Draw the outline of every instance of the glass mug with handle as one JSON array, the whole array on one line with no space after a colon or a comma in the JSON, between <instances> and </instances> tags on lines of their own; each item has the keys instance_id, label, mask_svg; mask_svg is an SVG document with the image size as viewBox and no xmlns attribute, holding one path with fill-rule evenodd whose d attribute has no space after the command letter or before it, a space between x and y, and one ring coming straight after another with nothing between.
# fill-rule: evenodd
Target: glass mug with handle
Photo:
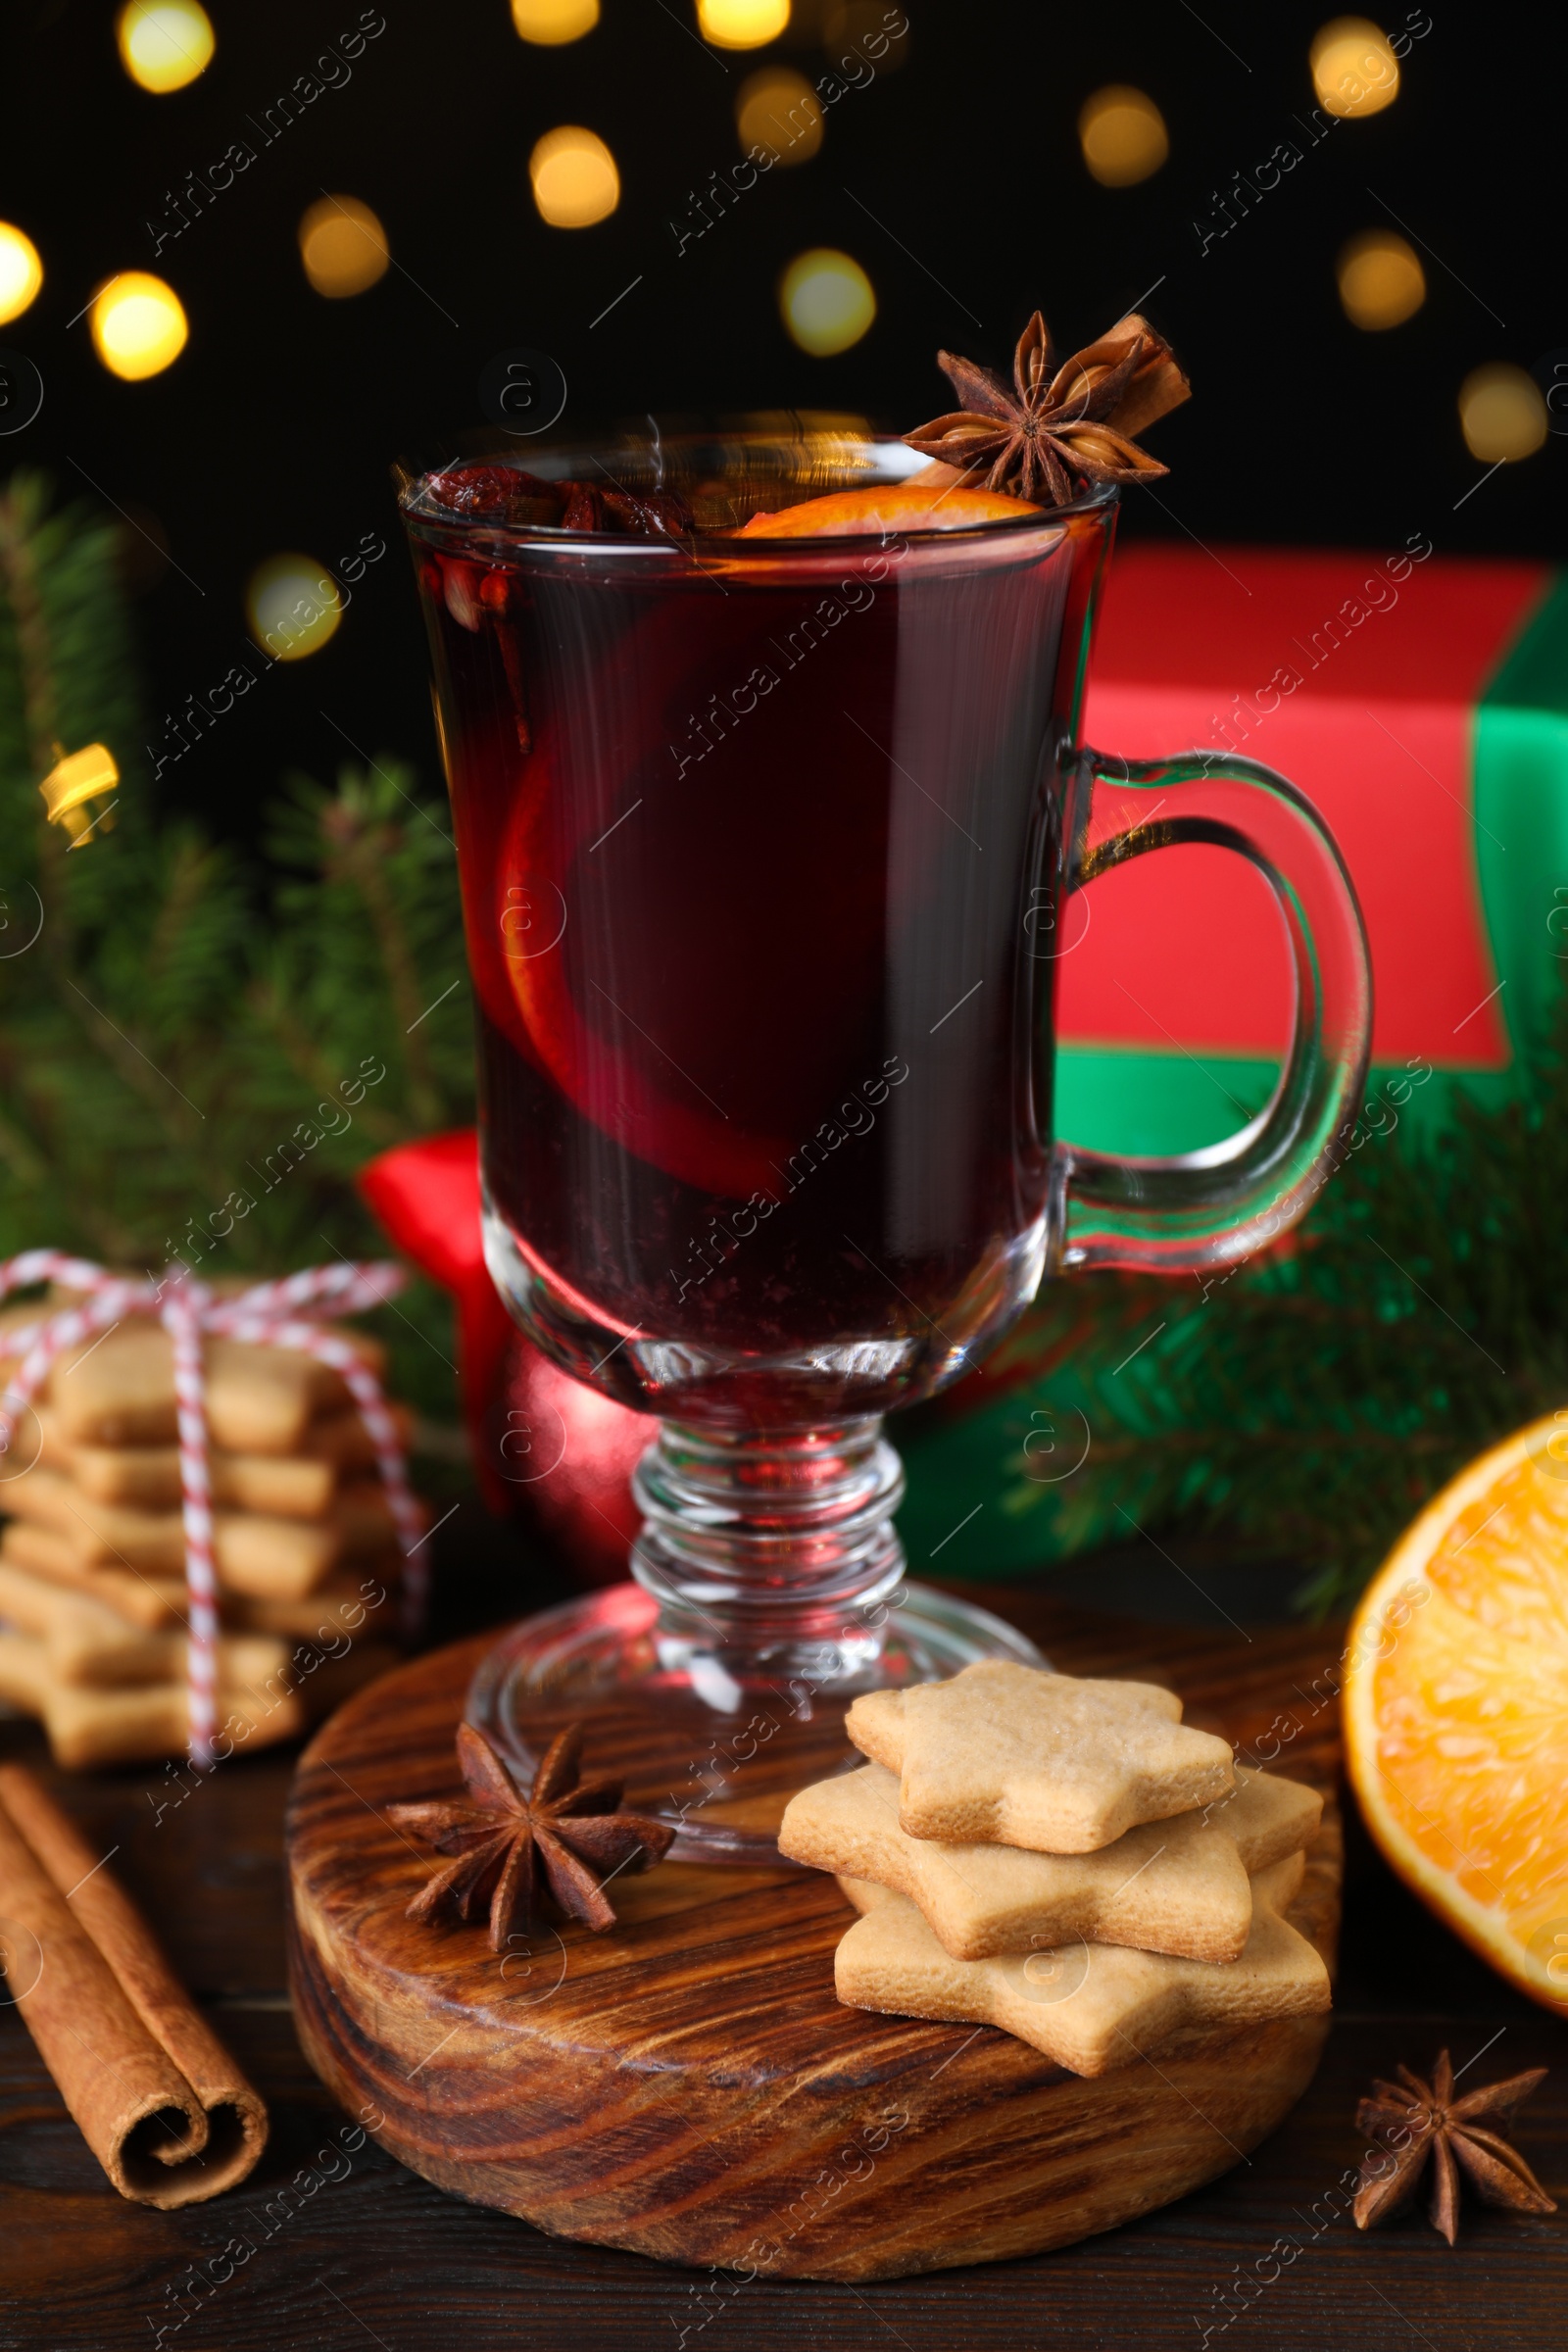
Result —
<instances>
[{"instance_id":1,"label":"glass mug with handle","mask_svg":"<svg viewBox=\"0 0 1568 2352\"><path fill-rule=\"evenodd\" d=\"M1116 492L981 526L817 539L734 536L747 516L844 487L896 487L916 462L903 443L853 432L757 430L529 453L535 474L680 488L706 527L695 539L633 538L457 515L409 468L401 496L429 633L476 1000L486 1260L516 1321L558 1365L660 1422L635 1482L644 1520L629 1584L526 1620L490 1653L469 1709L522 1762L558 1721L598 1712L644 1802L706 1730L725 1793L683 1815L683 1850L766 1851L733 1814L841 1750L842 1711L858 1690L933 1679L988 1654L1035 1660L1033 1646L987 1613L908 1582L893 1521L903 1478L881 1417L961 1378L1051 1278L1101 1266L1186 1272L1243 1259L1298 1219L1322 1182L1365 1080L1372 1004L1365 934L1342 858L1308 801L1285 779L1246 759L1208 754L1131 763L1079 746L1077 730L1094 612L1114 531ZM1056 946L1068 898L1114 865L1183 842L1230 848L1265 876L1280 909L1295 981L1294 1030L1272 1100L1239 1135L1182 1158L1116 1158L1055 1138L1053 1115ZM1101 783L1137 807L1140 821L1089 845ZM753 1757L748 1785L722 1733L750 1722Z\"/></svg>"}]
</instances>

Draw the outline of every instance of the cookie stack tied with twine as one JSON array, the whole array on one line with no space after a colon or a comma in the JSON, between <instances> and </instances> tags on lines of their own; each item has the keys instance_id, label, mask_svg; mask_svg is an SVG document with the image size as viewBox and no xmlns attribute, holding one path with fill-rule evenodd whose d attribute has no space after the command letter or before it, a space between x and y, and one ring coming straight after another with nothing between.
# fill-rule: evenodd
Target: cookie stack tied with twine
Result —
<instances>
[{"instance_id":1,"label":"cookie stack tied with twine","mask_svg":"<svg viewBox=\"0 0 1568 2352\"><path fill-rule=\"evenodd\" d=\"M1004 2029L1077 2074L1093 2077L1162 2051L1179 2038L1329 2010L1330 1983L1320 1955L1287 1921L1322 1813L1322 1798L1305 1787L1235 1765L1226 1740L1182 1724L1180 1699L1152 1684L1076 1679L999 1660L973 1664L950 1682L858 1697L846 1726L868 1765L803 1790L787 1807L778 1841L785 1855L833 1873L860 1916L838 1944L834 1978L841 2002L867 2010Z\"/></svg>"},{"instance_id":2,"label":"cookie stack tied with twine","mask_svg":"<svg viewBox=\"0 0 1568 2352\"><path fill-rule=\"evenodd\" d=\"M379 1344L322 1319L375 1305L402 1283L398 1268L339 1266L251 1288L207 1289L173 1271L161 1283L119 1279L86 1264L38 1251L0 1269L0 1292L52 1275L47 1298L0 1313L0 1414L12 1425L0 1475L0 1698L44 1722L56 1763L74 1768L190 1753L199 1763L298 1735L356 1687L396 1662L395 1638L416 1603L425 1517L408 1490L402 1457L408 1416L381 1397Z\"/></svg>"}]
</instances>

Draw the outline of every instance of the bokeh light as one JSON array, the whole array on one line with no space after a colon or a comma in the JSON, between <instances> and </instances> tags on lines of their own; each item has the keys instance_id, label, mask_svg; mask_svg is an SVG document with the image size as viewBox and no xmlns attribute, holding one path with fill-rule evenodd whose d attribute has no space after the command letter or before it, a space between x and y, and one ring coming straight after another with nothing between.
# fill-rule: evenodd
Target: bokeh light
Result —
<instances>
[{"instance_id":1,"label":"bokeh light","mask_svg":"<svg viewBox=\"0 0 1568 2352\"><path fill-rule=\"evenodd\" d=\"M803 163L817 153L822 143L823 114L817 94L805 76L787 67L767 67L749 76L738 93L736 105L737 132L744 152L756 146L769 152L780 165L791 166Z\"/></svg>"},{"instance_id":2,"label":"bokeh light","mask_svg":"<svg viewBox=\"0 0 1568 2352\"><path fill-rule=\"evenodd\" d=\"M1394 232L1373 229L1349 240L1342 249L1337 262L1338 288L1346 315L1355 326L1371 331L1395 327L1413 316L1426 300L1426 281L1418 256L1406 240Z\"/></svg>"},{"instance_id":3,"label":"bokeh light","mask_svg":"<svg viewBox=\"0 0 1568 2352\"><path fill-rule=\"evenodd\" d=\"M106 282L91 304L90 326L97 357L112 373L127 381L143 380L166 369L183 349L189 333L185 313L174 291L155 274L128 270Z\"/></svg>"},{"instance_id":4,"label":"bokeh light","mask_svg":"<svg viewBox=\"0 0 1568 2352\"><path fill-rule=\"evenodd\" d=\"M554 46L573 42L593 29L600 20L600 0L511 0L514 27L521 38L535 45Z\"/></svg>"},{"instance_id":5,"label":"bokeh light","mask_svg":"<svg viewBox=\"0 0 1568 2352\"><path fill-rule=\"evenodd\" d=\"M596 223L613 213L619 201L619 177L612 151L594 132L578 125L563 125L546 133L534 146L528 165L535 205L546 223L563 228L582 228Z\"/></svg>"},{"instance_id":6,"label":"bokeh light","mask_svg":"<svg viewBox=\"0 0 1568 2352\"><path fill-rule=\"evenodd\" d=\"M307 555L286 552L270 558L256 568L246 587L246 612L253 635L276 660L299 661L318 651L334 636L343 615L338 586L325 569Z\"/></svg>"},{"instance_id":7,"label":"bokeh light","mask_svg":"<svg viewBox=\"0 0 1568 2352\"><path fill-rule=\"evenodd\" d=\"M1130 85L1111 84L1093 92L1079 112L1078 128L1084 161L1092 176L1103 186L1118 187L1134 185L1152 174L1165 163L1169 152L1168 134L1159 109L1146 93Z\"/></svg>"},{"instance_id":8,"label":"bokeh light","mask_svg":"<svg viewBox=\"0 0 1568 2352\"><path fill-rule=\"evenodd\" d=\"M1471 456L1491 465L1524 459L1539 450L1546 438L1549 421L1545 402L1538 384L1523 368L1504 362L1478 368L1467 376L1457 396L1461 426Z\"/></svg>"},{"instance_id":9,"label":"bokeh light","mask_svg":"<svg viewBox=\"0 0 1568 2352\"><path fill-rule=\"evenodd\" d=\"M697 0L699 28L703 37L713 45L735 49L759 47L778 37L789 26L790 0Z\"/></svg>"},{"instance_id":10,"label":"bokeh light","mask_svg":"<svg viewBox=\"0 0 1568 2352\"><path fill-rule=\"evenodd\" d=\"M303 265L310 283L317 292L328 298L344 298L359 294L377 282L388 269L389 252L385 231L377 216L368 206L351 196L328 196L310 206L300 220L298 235Z\"/></svg>"},{"instance_id":11,"label":"bokeh light","mask_svg":"<svg viewBox=\"0 0 1568 2352\"><path fill-rule=\"evenodd\" d=\"M216 44L213 24L198 0L127 0L117 21L117 37L122 63L128 76L142 88L158 95L182 89L199 76L212 59Z\"/></svg>"},{"instance_id":12,"label":"bokeh light","mask_svg":"<svg viewBox=\"0 0 1568 2352\"><path fill-rule=\"evenodd\" d=\"M117 793L121 774L112 753L103 743L93 743L75 754L58 757L56 764L37 787L45 802L46 821L67 830L74 844L91 832L114 829L113 796ZM92 806L101 800L106 805L101 809Z\"/></svg>"},{"instance_id":13,"label":"bokeh light","mask_svg":"<svg viewBox=\"0 0 1568 2352\"><path fill-rule=\"evenodd\" d=\"M43 274L40 257L30 238L13 223L0 221L0 325L21 316L30 305L41 287Z\"/></svg>"},{"instance_id":14,"label":"bokeh light","mask_svg":"<svg viewBox=\"0 0 1568 2352\"><path fill-rule=\"evenodd\" d=\"M852 347L866 334L876 315L875 293L864 270L848 253L819 247L801 254L786 268L779 284L779 305L787 331L800 348L816 357L833 356Z\"/></svg>"},{"instance_id":15,"label":"bokeh light","mask_svg":"<svg viewBox=\"0 0 1568 2352\"><path fill-rule=\"evenodd\" d=\"M1398 91L1399 67L1386 36L1374 23L1363 18L1348 17L1332 20L1314 36L1309 53L1310 70L1318 103L1330 114L1344 118L1372 116L1392 103Z\"/></svg>"}]
</instances>

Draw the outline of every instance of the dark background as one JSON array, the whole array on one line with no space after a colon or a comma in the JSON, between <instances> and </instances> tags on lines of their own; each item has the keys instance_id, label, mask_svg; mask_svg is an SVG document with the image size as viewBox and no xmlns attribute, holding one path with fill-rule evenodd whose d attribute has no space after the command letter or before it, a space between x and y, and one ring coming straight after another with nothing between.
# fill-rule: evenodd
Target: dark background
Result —
<instances>
[{"instance_id":1,"label":"dark background","mask_svg":"<svg viewBox=\"0 0 1568 2352\"><path fill-rule=\"evenodd\" d=\"M774 58L819 74L822 0L799 0L787 38L764 51L718 53L695 38L693 0L609 0L593 34L553 51L520 42L504 0L384 0L385 29L326 93L155 259L148 221L259 115L360 15L356 0L211 0L219 51L198 82L169 97L139 91L119 66L109 0L46 0L10 16L0 209L39 245L47 276L41 297L0 339L34 359L47 390L38 421L0 447L0 468L42 463L68 491L101 490L168 540L173 562L138 599L150 724L219 678L245 644L244 581L265 556L296 548L332 566L368 531L395 532L387 466L394 453L480 422L475 382L488 358L517 344L554 354L568 380L567 430L620 416L787 406L860 410L906 427L949 405L932 358L940 344L1000 365L1036 301L1070 351L1144 295L1193 373L1196 399L1152 436L1171 481L1129 498L1126 532L1391 549L1421 530L1443 551L1554 555L1562 540L1568 442L1486 479L1461 438L1454 397L1467 370L1493 359L1533 367L1568 343L1553 160L1560 135L1563 41L1546 21L1434 4L1388 110L1336 125L1251 215L1200 256L1193 225L1235 171L1249 172L1311 113L1308 42L1330 8L1155 5L1079 12L1024 1L909 0L902 65L832 106L817 158L768 175L680 259L670 227L710 173L737 161L733 96L747 75ZM325 776L354 744L410 755L435 783L422 647L407 572L395 548L363 581L335 640L317 657L271 671L240 730L222 729L171 771L167 788L218 829L244 833L288 764ZM138 266L167 276L187 308L191 340L172 368L140 385L113 379L94 359L82 308L105 275ZM780 267L815 242L845 247L868 270L880 307L870 334L838 359L809 359L787 340L774 298ZM1342 315L1333 263L1348 235L1391 223L1389 207L1423 247L1429 299L1403 327L1368 335ZM539 134L568 121L607 138L622 175L620 209L588 231L550 229L531 203L526 159ZM396 266L366 295L328 302L307 285L295 241L299 215L324 191L363 198L384 221ZM1084 96L1110 79L1142 86L1166 116L1170 160L1140 187L1104 190L1084 170L1075 125ZM639 272L643 282L595 328L589 324Z\"/></svg>"}]
</instances>

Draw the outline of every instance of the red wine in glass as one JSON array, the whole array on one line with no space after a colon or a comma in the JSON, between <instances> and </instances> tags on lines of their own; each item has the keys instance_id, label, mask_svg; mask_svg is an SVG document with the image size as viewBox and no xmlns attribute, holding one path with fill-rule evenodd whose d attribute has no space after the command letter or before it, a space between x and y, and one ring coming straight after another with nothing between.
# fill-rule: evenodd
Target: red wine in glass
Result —
<instances>
[{"instance_id":1,"label":"red wine in glass","mask_svg":"<svg viewBox=\"0 0 1568 2352\"><path fill-rule=\"evenodd\" d=\"M508 1290L561 1349L627 1400L737 1427L802 1427L908 1400L958 1375L1036 1286L1048 1185L1049 1069L1031 1048L1054 914L1058 647L1087 535L1051 522L921 548L878 537L724 564L704 547L454 549L437 530L416 549L436 665L479 1012L484 1177Z\"/></svg>"}]
</instances>

